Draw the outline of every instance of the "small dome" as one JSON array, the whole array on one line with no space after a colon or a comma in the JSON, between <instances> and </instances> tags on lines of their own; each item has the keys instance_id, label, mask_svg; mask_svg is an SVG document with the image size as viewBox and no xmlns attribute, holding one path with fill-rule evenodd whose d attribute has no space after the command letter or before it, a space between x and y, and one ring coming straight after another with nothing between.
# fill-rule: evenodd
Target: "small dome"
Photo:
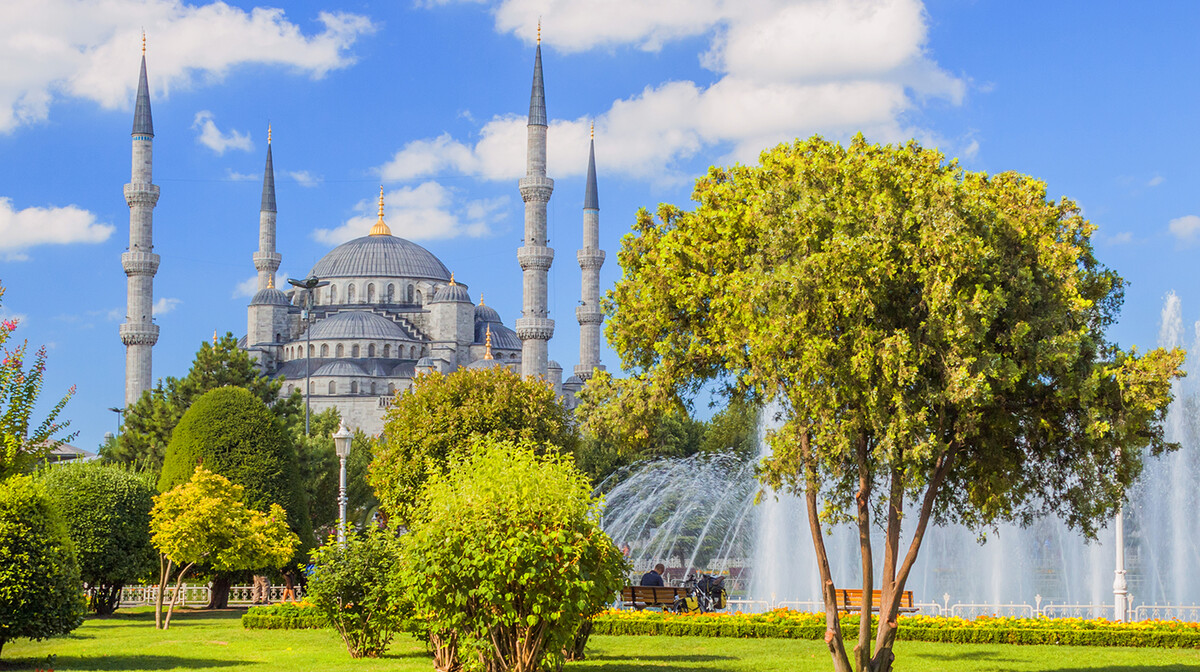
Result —
<instances>
[{"instance_id":1,"label":"small dome","mask_svg":"<svg viewBox=\"0 0 1200 672\"><path fill-rule=\"evenodd\" d=\"M435 367L434 360L430 357L422 357L416 364L416 368L431 368Z\"/></svg>"},{"instance_id":2,"label":"small dome","mask_svg":"<svg viewBox=\"0 0 1200 672\"><path fill-rule=\"evenodd\" d=\"M323 280L333 278L365 278L370 277L424 279L437 282L449 282L450 273L438 258L421 246L405 239L389 235L369 235L346 242L327 253L312 269L310 273Z\"/></svg>"},{"instance_id":3,"label":"small dome","mask_svg":"<svg viewBox=\"0 0 1200 672\"><path fill-rule=\"evenodd\" d=\"M562 370L562 366L558 362L554 360L549 360L547 364L547 369L557 369L560 371Z\"/></svg>"},{"instance_id":4,"label":"small dome","mask_svg":"<svg viewBox=\"0 0 1200 672\"><path fill-rule=\"evenodd\" d=\"M564 383L564 387L571 385L574 385L582 387L584 383L584 381L576 375L571 375Z\"/></svg>"},{"instance_id":5,"label":"small dome","mask_svg":"<svg viewBox=\"0 0 1200 672\"><path fill-rule=\"evenodd\" d=\"M411 340L400 326L388 319L375 313L363 311L341 311L317 322L311 329L311 338L316 339L398 339Z\"/></svg>"},{"instance_id":6,"label":"small dome","mask_svg":"<svg viewBox=\"0 0 1200 672\"><path fill-rule=\"evenodd\" d=\"M431 303L452 302L463 302L470 303L471 300L465 286L455 283L441 286L437 291Z\"/></svg>"},{"instance_id":7,"label":"small dome","mask_svg":"<svg viewBox=\"0 0 1200 672\"><path fill-rule=\"evenodd\" d=\"M488 322L476 321L474 344L481 345L485 343L487 331L490 326L492 341L493 349L522 350L522 342L513 330L498 322Z\"/></svg>"},{"instance_id":8,"label":"small dome","mask_svg":"<svg viewBox=\"0 0 1200 672\"><path fill-rule=\"evenodd\" d=\"M475 318L476 322L486 322L499 323L501 322L501 318L498 312L493 308L484 304L476 306L475 313Z\"/></svg>"},{"instance_id":9,"label":"small dome","mask_svg":"<svg viewBox=\"0 0 1200 672\"><path fill-rule=\"evenodd\" d=\"M350 362L343 360L337 360L324 365L317 369L312 375L313 377L328 376L338 377L341 376L364 376L368 374L360 367Z\"/></svg>"},{"instance_id":10,"label":"small dome","mask_svg":"<svg viewBox=\"0 0 1200 672\"><path fill-rule=\"evenodd\" d=\"M466 367L469 369L474 370L495 368L503 366L503 364L500 360L494 359L480 359L472 362Z\"/></svg>"},{"instance_id":11,"label":"small dome","mask_svg":"<svg viewBox=\"0 0 1200 672\"><path fill-rule=\"evenodd\" d=\"M272 305L291 306L290 302L282 291L275 288L269 287L258 291L253 297L250 305Z\"/></svg>"}]
</instances>

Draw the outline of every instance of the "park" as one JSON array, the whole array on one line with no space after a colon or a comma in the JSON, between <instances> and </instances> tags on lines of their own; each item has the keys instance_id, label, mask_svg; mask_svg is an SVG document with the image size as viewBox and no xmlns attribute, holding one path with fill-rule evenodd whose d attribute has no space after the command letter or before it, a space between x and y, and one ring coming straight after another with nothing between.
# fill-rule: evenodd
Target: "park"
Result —
<instances>
[{"instance_id":1,"label":"park","mask_svg":"<svg viewBox=\"0 0 1200 672\"><path fill-rule=\"evenodd\" d=\"M117 341L84 349L98 372L123 365L124 404L108 408L52 368L79 348L37 343L44 314L24 315L29 284L0 282L0 670L431 670L439 672L898 670L1171 672L1200 669L1200 422L1200 390L1178 294L1166 293L1156 345L1146 348L1125 332L1131 286L1149 273L1117 252L1102 209L1053 192L1049 180L1020 169L984 169L971 149L915 127L791 126L682 172L665 163L648 193L678 196L601 221L599 191L603 150L630 151L604 128L619 116L558 121L547 115L547 92L573 91L548 75L584 37L543 37L541 16L518 20L533 68L528 115L497 115L475 149L446 136L405 144L338 232L317 229L310 270L291 278L279 269L306 257L286 216L320 180L275 165L293 147L268 124L255 238L252 278L239 283L237 329L169 331L167 292L201 284L172 267L183 235L154 223L160 198L209 190L221 202L258 174L206 182L180 178L178 112L154 80L159 55L140 32L140 69L128 87L133 113L128 246L120 255L126 306ZM500 282L478 253L410 240L439 217L413 203L436 182L387 190L381 183L445 177L450 169L514 181L521 197L520 282ZM551 237L578 241L577 366L562 367L563 328ZM900 89L917 107L957 79L932 63L922 31L918 52L887 77L924 73ZM847 42L867 28L931 22L923 2L872 0ZM721 15L705 63L738 72L744 16ZM269 20L285 41L305 34L280 11L218 6L232 22ZM385 28L357 15L321 13L325 28L348 43ZM207 110L192 121L199 145L249 151L250 137L222 136ZM97 407L118 415L94 453L75 446ZM552 195L579 187L583 222L564 234ZM498 218L507 200L472 201L458 217ZM786 2L754 9L783 23L811 6ZM496 137L516 138L494 175L485 154ZM833 2L804 21L835 21L847 7ZM1187 216L1171 221L1170 234L1186 244L1192 226ZM188 46L182 41L163 46L165 72ZM496 234L477 221L455 234L485 239ZM349 57L311 75L316 80L353 64ZM559 147L572 141L574 168L565 170ZM603 242L619 241L607 270Z\"/></svg>"}]
</instances>

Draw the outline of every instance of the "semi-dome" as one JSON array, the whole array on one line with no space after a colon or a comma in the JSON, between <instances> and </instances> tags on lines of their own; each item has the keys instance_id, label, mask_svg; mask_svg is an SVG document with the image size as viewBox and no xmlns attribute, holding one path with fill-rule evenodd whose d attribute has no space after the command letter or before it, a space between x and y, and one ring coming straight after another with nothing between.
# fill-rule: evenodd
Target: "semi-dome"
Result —
<instances>
[{"instance_id":1,"label":"semi-dome","mask_svg":"<svg viewBox=\"0 0 1200 672\"><path fill-rule=\"evenodd\" d=\"M450 302L463 302L470 303L471 299L466 289L462 284L452 283L440 287L437 291L432 301L433 303Z\"/></svg>"},{"instance_id":2,"label":"semi-dome","mask_svg":"<svg viewBox=\"0 0 1200 672\"><path fill-rule=\"evenodd\" d=\"M420 245L405 239L389 235L369 235L343 243L326 254L312 269L310 274L323 280L333 278L368 278L372 277L422 279L434 281L447 282L451 279L451 274L438 258Z\"/></svg>"},{"instance_id":3,"label":"semi-dome","mask_svg":"<svg viewBox=\"0 0 1200 672\"><path fill-rule=\"evenodd\" d=\"M290 302L285 294L280 290L272 287L268 287L258 291L253 297L251 305L276 305L291 306Z\"/></svg>"},{"instance_id":4,"label":"semi-dome","mask_svg":"<svg viewBox=\"0 0 1200 672\"><path fill-rule=\"evenodd\" d=\"M493 348L501 349L522 350L522 342L515 332L498 321L494 322L485 322L477 320L475 324L474 344L485 344L487 332L490 326L492 344Z\"/></svg>"},{"instance_id":5,"label":"semi-dome","mask_svg":"<svg viewBox=\"0 0 1200 672\"><path fill-rule=\"evenodd\" d=\"M341 311L319 321L312 327L311 338L316 339L398 339L411 340L401 327L394 322L378 314L365 311Z\"/></svg>"},{"instance_id":6,"label":"semi-dome","mask_svg":"<svg viewBox=\"0 0 1200 672\"><path fill-rule=\"evenodd\" d=\"M338 360L329 363L322 366L311 374L315 377L330 376L334 377L343 376L364 376L368 374L360 367L350 362L342 360Z\"/></svg>"}]
</instances>

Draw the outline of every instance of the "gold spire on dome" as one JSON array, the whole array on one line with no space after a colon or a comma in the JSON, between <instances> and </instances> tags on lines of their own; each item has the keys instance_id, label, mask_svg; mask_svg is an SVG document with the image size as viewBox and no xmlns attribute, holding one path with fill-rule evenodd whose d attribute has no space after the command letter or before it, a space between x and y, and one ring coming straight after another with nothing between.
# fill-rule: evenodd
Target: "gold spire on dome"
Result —
<instances>
[{"instance_id":1,"label":"gold spire on dome","mask_svg":"<svg viewBox=\"0 0 1200 672\"><path fill-rule=\"evenodd\" d=\"M372 236L388 236L392 235L390 229L385 222L384 217L384 192L382 184L380 188L379 205L378 220L373 226L369 233Z\"/></svg>"},{"instance_id":2,"label":"gold spire on dome","mask_svg":"<svg viewBox=\"0 0 1200 672\"><path fill-rule=\"evenodd\" d=\"M491 340L491 334L490 325L489 325L486 332L484 360L494 360L491 349L492 345Z\"/></svg>"},{"instance_id":3,"label":"gold spire on dome","mask_svg":"<svg viewBox=\"0 0 1200 672\"><path fill-rule=\"evenodd\" d=\"M268 288L270 289L274 289L275 287L274 280L274 276L273 274L269 276L268 277Z\"/></svg>"},{"instance_id":4,"label":"gold spire on dome","mask_svg":"<svg viewBox=\"0 0 1200 672\"><path fill-rule=\"evenodd\" d=\"M453 272L451 272L450 285L452 286L456 285L455 277Z\"/></svg>"},{"instance_id":5,"label":"gold spire on dome","mask_svg":"<svg viewBox=\"0 0 1200 672\"><path fill-rule=\"evenodd\" d=\"M485 306L483 293L481 291L480 295L479 306Z\"/></svg>"},{"instance_id":6,"label":"gold spire on dome","mask_svg":"<svg viewBox=\"0 0 1200 672\"><path fill-rule=\"evenodd\" d=\"M214 346L218 343L218 339L217 332L218 331L214 330L212 340Z\"/></svg>"}]
</instances>

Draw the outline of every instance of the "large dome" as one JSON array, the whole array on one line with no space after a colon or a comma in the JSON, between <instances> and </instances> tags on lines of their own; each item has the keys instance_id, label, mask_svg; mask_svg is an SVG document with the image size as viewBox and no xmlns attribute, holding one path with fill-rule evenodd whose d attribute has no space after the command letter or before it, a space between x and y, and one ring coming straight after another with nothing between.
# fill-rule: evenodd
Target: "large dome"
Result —
<instances>
[{"instance_id":1,"label":"large dome","mask_svg":"<svg viewBox=\"0 0 1200 672\"><path fill-rule=\"evenodd\" d=\"M336 313L317 322L311 328L311 338L316 339L397 339L412 340L396 322L374 313L362 311L344 311Z\"/></svg>"},{"instance_id":2,"label":"large dome","mask_svg":"<svg viewBox=\"0 0 1200 672\"><path fill-rule=\"evenodd\" d=\"M333 278L363 278L386 277L420 279L447 282L451 279L451 274L438 258L421 246L405 239L389 235L369 235L346 242L327 253L312 269L310 274L323 280Z\"/></svg>"}]
</instances>

